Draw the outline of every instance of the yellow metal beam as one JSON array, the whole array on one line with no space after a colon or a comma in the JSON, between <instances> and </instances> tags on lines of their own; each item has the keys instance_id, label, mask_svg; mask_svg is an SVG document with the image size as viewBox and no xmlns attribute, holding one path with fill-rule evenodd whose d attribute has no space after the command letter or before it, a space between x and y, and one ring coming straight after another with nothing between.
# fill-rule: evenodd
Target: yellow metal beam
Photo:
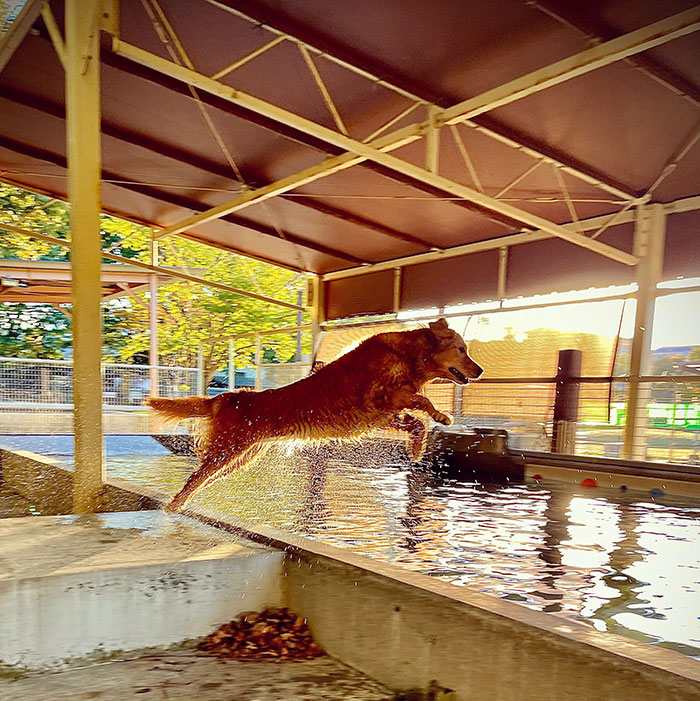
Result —
<instances>
[{"instance_id":1,"label":"yellow metal beam","mask_svg":"<svg viewBox=\"0 0 700 701\"><path fill-rule=\"evenodd\" d=\"M439 250L384 261L359 267L346 269L328 273L322 275L322 279L326 281L369 274L398 267L402 267L467 255L484 251L519 245L553 238L552 234L539 230L522 232ZM609 220L610 216L600 216L581 221L582 230L587 231L594 230ZM629 223L635 220L634 214L628 210L618 219L617 224ZM700 210L700 197L696 207Z\"/></svg>"},{"instance_id":2,"label":"yellow metal beam","mask_svg":"<svg viewBox=\"0 0 700 701\"><path fill-rule=\"evenodd\" d=\"M132 45L113 39L113 50L118 54L157 71L283 124L288 125L349 152L315 166L314 177L303 181L308 182L328 173L330 161L340 159L338 170L364 160L369 160L455 196L474 203L487 210L503 215L532 229L538 229L627 265L635 265L638 258L626 252L598 241L594 241L568 227L559 225L544 218L523 210L385 152L397 148L393 141L399 133L419 137L431 124L418 123L377 141L388 144L384 151L374 142L366 144L282 108L226 85ZM259 200L255 190L224 204L188 218L159 232L156 237L179 233L241 208L245 198ZM304 184L292 175L288 189ZM279 195L279 181L267 188Z\"/></svg>"},{"instance_id":3,"label":"yellow metal beam","mask_svg":"<svg viewBox=\"0 0 700 701\"><path fill-rule=\"evenodd\" d=\"M39 15L42 8L42 0L28 0L17 17L0 39L0 73L10 60Z\"/></svg>"},{"instance_id":4,"label":"yellow metal beam","mask_svg":"<svg viewBox=\"0 0 700 701\"><path fill-rule=\"evenodd\" d=\"M101 245L100 222L101 201L100 180L101 176L100 75L98 19L99 0L65 0L65 46L68 185L70 199L73 337L73 376L75 455L73 479L73 508L75 513L88 513L96 511L105 476L103 458L102 431L102 384L101 375L102 341L100 272L101 268Z\"/></svg>"},{"instance_id":5,"label":"yellow metal beam","mask_svg":"<svg viewBox=\"0 0 700 701\"><path fill-rule=\"evenodd\" d=\"M47 0L44 0L41 12L42 18L47 29L57 55L64 69L66 69L66 55L65 44L50 6Z\"/></svg>"},{"instance_id":6,"label":"yellow metal beam","mask_svg":"<svg viewBox=\"0 0 700 701\"><path fill-rule=\"evenodd\" d=\"M700 30L700 5L606 42L508 82L473 98L462 101L443 111L441 121L446 124L456 124L511 103L574 78L694 32Z\"/></svg>"},{"instance_id":7,"label":"yellow metal beam","mask_svg":"<svg viewBox=\"0 0 700 701\"><path fill-rule=\"evenodd\" d=\"M651 344L653 330L656 287L662 278L666 224L666 217L663 204L641 205L637 208L634 247L640 260L636 272L638 288L636 295L635 319L630 358L627 411L622 456L627 459L646 459L646 438L644 434L646 426L646 404L650 398L650 385L641 386L641 377L649 371Z\"/></svg>"}]
</instances>

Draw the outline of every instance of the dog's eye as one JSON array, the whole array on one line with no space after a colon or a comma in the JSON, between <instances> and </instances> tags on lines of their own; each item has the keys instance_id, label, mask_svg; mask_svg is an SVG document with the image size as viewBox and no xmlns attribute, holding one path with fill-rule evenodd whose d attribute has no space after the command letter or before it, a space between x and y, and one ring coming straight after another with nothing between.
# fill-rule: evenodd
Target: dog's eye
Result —
<instances>
[{"instance_id":1,"label":"dog's eye","mask_svg":"<svg viewBox=\"0 0 700 701\"><path fill-rule=\"evenodd\" d=\"M459 347L459 352L462 352L460 353L466 354L466 349L462 347L460 349Z\"/></svg>"}]
</instances>

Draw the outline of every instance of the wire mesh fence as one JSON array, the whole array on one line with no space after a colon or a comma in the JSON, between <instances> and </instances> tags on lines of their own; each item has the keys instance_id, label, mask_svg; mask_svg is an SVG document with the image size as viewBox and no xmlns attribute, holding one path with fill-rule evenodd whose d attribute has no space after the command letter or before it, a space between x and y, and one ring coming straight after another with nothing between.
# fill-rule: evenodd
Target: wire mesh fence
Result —
<instances>
[{"instance_id":1,"label":"wire mesh fence","mask_svg":"<svg viewBox=\"0 0 700 701\"><path fill-rule=\"evenodd\" d=\"M0 433L72 433L73 387L73 370L71 361L1 357L0 362ZM103 410L104 428L106 433L144 433L153 430L149 409L143 403L150 394L152 381L157 383L159 396L174 398L195 394L197 387L197 368L103 363L102 369Z\"/></svg>"},{"instance_id":2,"label":"wire mesh fence","mask_svg":"<svg viewBox=\"0 0 700 701\"><path fill-rule=\"evenodd\" d=\"M700 467L700 381L679 381L676 377L639 382L639 400L636 416L636 428L632 445L633 458L641 460L681 463ZM613 403L614 421L623 428L628 422L627 406Z\"/></svg>"},{"instance_id":3,"label":"wire mesh fence","mask_svg":"<svg viewBox=\"0 0 700 701\"><path fill-rule=\"evenodd\" d=\"M308 375L311 369L311 363L264 364L260 366L260 389L270 389L285 386L299 380Z\"/></svg>"},{"instance_id":4,"label":"wire mesh fence","mask_svg":"<svg viewBox=\"0 0 700 701\"><path fill-rule=\"evenodd\" d=\"M461 387L445 382L431 382L424 391L439 410L454 415L455 423L466 428L488 427L508 430L510 449L549 451L552 445L552 424L556 387L555 380L531 382L524 378L490 378ZM658 377L639 383L639 399L631 457L638 460L672 462L700 466L700 381L673 377ZM0 358L0 434L72 433L72 365L70 361L10 358ZM197 394L198 368L133 365L105 363L103 367L103 420L105 433L149 433L173 430L156 424L144 402L149 395L152 380L157 381L159 396L175 398ZM609 458L623 457L630 382L628 377L619 377L613 382L581 382L574 453ZM270 389L296 382L309 374L312 365L304 363L264 364L255 369L260 389Z\"/></svg>"}]
</instances>

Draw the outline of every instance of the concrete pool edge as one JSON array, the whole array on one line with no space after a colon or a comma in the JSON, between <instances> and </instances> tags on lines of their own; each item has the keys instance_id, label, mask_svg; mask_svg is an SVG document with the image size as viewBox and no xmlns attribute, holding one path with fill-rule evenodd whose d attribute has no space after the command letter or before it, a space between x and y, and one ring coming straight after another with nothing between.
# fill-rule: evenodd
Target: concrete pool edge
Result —
<instances>
[{"instance_id":1,"label":"concrete pool edge","mask_svg":"<svg viewBox=\"0 0 700 701\"><path fill-rule=\"evenodd\" d=\"M392 613L397 597L407 600L413 609L421 598L438 599L437 608L446 605L453 610L454 620L444 622L448 626L464 616L472 623L467 629L457 624L460 637L454 635L451 644L461 649L476 620L487 629L500 628L499 635L528 637L560 656L564 652L580 665L583 659L595 667L589 680L593 685L606 667L625 677L639 675L656 690L648 698L700 698L700 663L675 651L649 645L609 633L600 633L584 624L528 609L522 606L463 587L459 587L347 550L297 536L257 523L231 517L227 514L194 504L182 514L259 542L286 550L285 572L288 604L300 614L308 617L315 636L329 653L393 688L405 688L405 680L412 680L411 686L424 689L433 679L461 691L467 690L462 680L452 679L442 663L429 664L417 675L406 669L406 660L420 656L437 657L428 653L442 633L426 633L425 621L407 637L413 638L411 655L391 653L398 623ZM371 645L365 630L356 631L356 645L349 645L351 623L348 613L355 608L351 603L354 594L366 605L357 627L366 628L368 618L387 618L385 627L372 626ZM371 614L367 606L368 590L385 589L389 596L375 596ZM319 592L318 582L331 578L330 591ZM331 605L333 593L339 586L347 590ZM547 655L537 655L539 664L547 664ZM521 689L513 699L530 698ZM661 690L667 685L673 690L668 697ZM146 489L144 494L157 499L159 495ZM472 679L468 685L471 693L477 692ZM369 647L374 653L355 656ZM379 608L387 609L380 616Z\"/></svg>"},{"instance_id":2,"label":"concrete pool edge","mask_svg":"<svg viewBox=\"0 0 700 701\"><path fill-rule=\"evenodd\" d=\"M16 492L29 501L39 503L44 515L72 513L72 467L57 459L22 450L11 450L0 446L0 484ZM132 511L158 508L159 503L135 491L133 485L117 480L106 480L104 490L100 500L100 511Z\"/></svg>"},{"instance_id":3,"label":"concrete pool edge","mask_svg":"<svg viewBox=\"0 0 700 701\"><path fill-rule=\"evenodd\" d=\"M608 633L600 633L581 623L566 620L420 574L347 550L297 536L194 504L183 515L285 551L283 584L288 604L308 619L319 642L332 655L394 689L425 688L436 678L443 686L486 699L599 698L603 683L607 699L671 699L700 698L700 663L671 650L650 646ZM156 491L116 479L108 479L106 494L114 494L114 503L108 498L105 507L120 509L126 492L132 503L156 505L168 499ZM539 675L542 669L562 683L569 677L576 680L577 690L596 695L562 696L560 691L550 696L541 691L547 680L539 677L537 692L530 696L526 679ZM66 466L50 459L38 459L34 468L70 480ZM493 677L514 687L513 696L484 686ZM24 452L14 466L17 470L32 457ZM609 690L624 679L620 695ZM626 695L634 687L636 696Z\"/></svg>"}]
</instances>

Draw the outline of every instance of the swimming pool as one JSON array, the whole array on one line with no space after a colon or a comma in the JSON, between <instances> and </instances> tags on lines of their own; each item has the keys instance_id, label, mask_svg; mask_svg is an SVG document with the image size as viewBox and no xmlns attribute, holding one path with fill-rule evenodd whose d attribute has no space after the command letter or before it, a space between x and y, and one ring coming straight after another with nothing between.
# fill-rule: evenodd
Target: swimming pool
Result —
<instances>
[{"instance_id":1,"label":"swimming pool","mask_svg":"<svg viewBox=\"0 0 700 701\"><path fill-rule=\"evenodd\" d=\"M426 472L413 470L390 452L350 450L300 455L279 449L267 455L264 461L207 488L196 497L197 502L226 512L355 551L557 616L583 621L598 629L669 648L700 659L700 501L667 495L653 496L646 492L578 488L551 479L504 486L440 479ZM172 493L178 490L198 461L173 455L146 437L111 437L107 445L107 475ZM56 455L70 463L72 448L65 439L46 441L34 438L34 451Z\"/></svg>"}]
</instances>

